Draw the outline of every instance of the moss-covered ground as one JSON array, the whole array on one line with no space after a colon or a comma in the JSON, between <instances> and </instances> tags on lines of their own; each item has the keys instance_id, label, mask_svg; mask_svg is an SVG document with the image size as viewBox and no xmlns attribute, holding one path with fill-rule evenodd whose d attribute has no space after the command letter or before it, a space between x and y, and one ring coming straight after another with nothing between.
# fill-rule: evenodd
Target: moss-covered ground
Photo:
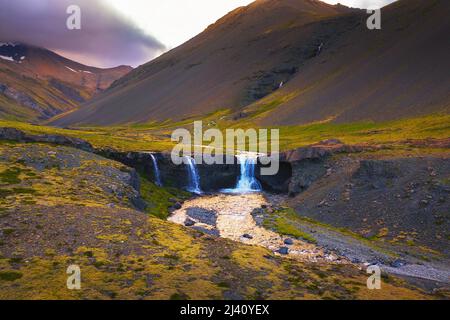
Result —
<instances>
[{"instance_id":1,"label":"moss-covered ground","mask_svg":"<svg viewBox=\"0 0 450 320\"><path fill-rule=\"evenodd\" d=\"M268 250L213 237L168 222L164 219L171 198L184 195L171 190L158 189L148 182L141 183L142 195L149 205L147 213L135 210L131 200L136 192L129 184L129 174L122 164L74 149L37 144L2 143L0 147L0 260L0 299L257 299L417 299L440 298L411 287L399 279L388 277L383 282L381 290L368 290L366 286L367 274L352 265L318 264L304 263L275 256ZM81 268L81 290L67 290L67 267L74 264Z\"/></svg>"}]
</instances>

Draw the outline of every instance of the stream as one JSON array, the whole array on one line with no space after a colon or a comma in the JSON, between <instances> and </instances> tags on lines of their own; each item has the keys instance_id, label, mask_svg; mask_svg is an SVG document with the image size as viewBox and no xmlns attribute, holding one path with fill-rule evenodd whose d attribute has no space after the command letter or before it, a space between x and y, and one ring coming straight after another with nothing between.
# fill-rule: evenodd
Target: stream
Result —
<instances>
[{"instance_id":1,"label":"stream","mask_svg":"<svg viewBox=\"0 0 450 320\"><path fill-rule=\"evenodd\" d=\"M211 235L218 236L251 245L255 245L262 246L280 255L313 262L321 260L332 261L336 261L340 260L335 254L325 253L322 249L312 244L280 235L257 224L252 214L253 210L260 208L268 204L264 196L260 193L249 193L245 194L221 194L202 196L185 202L181 209L174 212L167 220L179 224L188 226Z\"/></svg>"},{"instance_id":2,"label":"stream","mask_svg":"<svg viewBox=\"0 0 450 320\"><path fill-rule=\"evenodd\" d=\"M218 194L205 195L186 201L181 208L172 213L168 220L175 223L187 226L214 236L218 236L251 245L256 245L264 247L279 255L315 262L320 260L333 261L343 261L333 253L326 253L320 248L315 245L294 238L286 237L265 228L257 223L253 214L256 210L269 205L268 201L263 194L261 185L255 177L256 155L242 153L236 157L240 166L240 175L235 187L231 189L224 189ZM200 183L193 159L189 157L185 157L187 168L189 172L189 182L188 190L199 195L202 194Z\"/></svg>"},{"instance_id":3,"label":"stream","mask_svg":"<svg viewBox=\"0 0 450 320\"><path fill-rule=\"evenodd\" d=\"M445 267L435 263L426 263L411 258L405 265L396 265L395 258L362 243L349 236L345 236L322 227L308 224L297 226L304 231L311 231L316 235L317 245L294 238L282 235L263 226L264 217L261 209L272 206L276 197L263 192L260 183L255 177L256 156L251 154L242 154L237 156L240 166L240 175L234 188L221 190L218 194L203 194L194 158L186 157L185 162L189 177L189 184L186 189L198 196L185 202L180 209L173 212L169 217L169 221L195 229L211 235L229 239L250 245L265 247L277 255L302 261L332 263L352 263L361 267L376 263L387 272L406 277L425 280L426 286L440 286L435 283L448 283L450 274ZM158 170L156 162L153 167Z\"/></svg>"}]
</instances>

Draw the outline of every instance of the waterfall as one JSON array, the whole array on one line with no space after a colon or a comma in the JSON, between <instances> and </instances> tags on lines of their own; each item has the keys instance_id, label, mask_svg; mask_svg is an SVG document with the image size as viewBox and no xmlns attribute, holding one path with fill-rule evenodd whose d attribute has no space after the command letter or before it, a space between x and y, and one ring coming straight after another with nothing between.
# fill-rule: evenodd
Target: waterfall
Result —
<instances>
[{"instance_id":1,"label":"waterfall","mask_svg":"<svg viewBox=\"0 0 450 320\"><path fill-rule=\"evenodd\" d=\"M151 153L150 152L150 156L152 160L153 164L155 179L155 184L160 187L163 186L161 180L160 173L156 157Z\"/></svg>"},{"instance_id":2,"label":"waterfall","mask_svg":"<svg viewBox=\"0 0 450 320\"><path fill-rule=\"evenodd\" d=\"M195 159L191 157L187 156L184 156L185 161L183 162L188 165L187 166L188 169L189 179L188 191L194 193L201 194L202 192L200 188L200 180L196 165Z\"/></svg>"},{"instance_id":3,"label":"waterfall","mask_svg":"<svg viewBox=\"0 0 450 320\"><path fill-rule=\"evenodd\" d=\"M257 157L246 154L242 154L238 156L238 160L240 164L240 175L239 180L236 187L236 192L242 192L261 191L262 189L261 185L255 177L255 170L257 162Z\"/></svg>"},{"instance_id":4,"label":"waterfall","mask_svg":"<svg viewBox=\"0 0 450 320\"><path fill-rule=\"evenodd\" d=\"M233 189L225 189L221 192L230 193L242 193L255 192L262 191L262 187L260 183L255 176L255 170L257 162L257 156L250 154L241 154L237 156L240 167L240 174L239 179L235 188Z\"/></svg>"}]
</instances>

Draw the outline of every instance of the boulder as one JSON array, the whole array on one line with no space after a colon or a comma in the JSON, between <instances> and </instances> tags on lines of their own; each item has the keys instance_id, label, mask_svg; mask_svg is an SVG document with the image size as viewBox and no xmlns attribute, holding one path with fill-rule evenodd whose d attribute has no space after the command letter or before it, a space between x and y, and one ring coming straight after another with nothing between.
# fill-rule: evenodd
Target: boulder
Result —
<instances>
[{"instance_id":1,"label":"boulder","mask_svg":"<svg viewBox=\"0 0 450 320\"><path fill-rule=\"evenodd\" d=\"M185 226L188 227L194 226L196 222L191 219L187 218L184 223Z\"/></svg>"},{"instance_id":2,"label":"boulder","mask_svg":"<svg viewBox=\"0 0 450 320\"><path fill-rule=\"evenodd\" d=\"M405 265L406 265L406 261L399 259L394 260L391 264L391 266L395 268L399 268Z\"/></svg>"},{"instance_id":3,"label":"boulder","mask_svg":"<svg viewBox=\"0 0 450 320\"><path fill-rule=\"evenodd\" d=\"M182 208L182 204L180 202L176 202L173 206L174 209L177 210L181 209Z\"/></svg>"}]
</instances>

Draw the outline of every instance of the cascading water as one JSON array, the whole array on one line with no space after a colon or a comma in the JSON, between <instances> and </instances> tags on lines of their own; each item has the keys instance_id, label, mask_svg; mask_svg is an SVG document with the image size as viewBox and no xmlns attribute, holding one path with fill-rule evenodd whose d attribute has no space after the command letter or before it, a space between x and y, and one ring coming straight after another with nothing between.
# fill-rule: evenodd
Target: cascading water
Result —
<instances>
[{"instance_id":1,"label":"cascading water","mask_svg":"<svg viewBox=\"0 0 450 320\"><path fill-rule=\"evenodd\" d=\"M191 157L187 156L184 156L184 163L187 165L189 177L189 182L188 191L194 193L201 194L202 192L200 186L200 180L196 165L195 159Z\"/></svg>"},{"instance_id":2,"label":"cascading water","mask_svg":"<svg viewBox=\"0 0 450 320\"><path fill-rule=\"evenodd\" d=\"M155 179L155 184L158 186L162 186L162 182L161 180L160 173L156 157L151 153L150 152L150 156L152 160L153 164Z\"/></svg>"},{"instance_id":3,"label":"cascading water","mask_svg":"<svg viewBox=\"0 0 450 320\"><path fill-rule=\"evenodd\" d=\"M258 157L246 154L238 155L238 160L240 164L240 177L236 187L236 192L244 192L261 191L262 189L261 185L255 177L255 169Z\"/></svg>"},{"instance_id":4,"label":"cascading water","mask_svg":"<svg viewBox=\"0 0 450 320\"><path fill-rule=\"evenodd\" d=\"M235 188L233 189L225 189L221 192L230 193L242 193L257 192L262 191L262 187L260 183L255 176L255 170L257 162L257 156L252 154L241 154L237 156L240 167L240 174L239 179Z\"/></svg>"}]
</instances>

